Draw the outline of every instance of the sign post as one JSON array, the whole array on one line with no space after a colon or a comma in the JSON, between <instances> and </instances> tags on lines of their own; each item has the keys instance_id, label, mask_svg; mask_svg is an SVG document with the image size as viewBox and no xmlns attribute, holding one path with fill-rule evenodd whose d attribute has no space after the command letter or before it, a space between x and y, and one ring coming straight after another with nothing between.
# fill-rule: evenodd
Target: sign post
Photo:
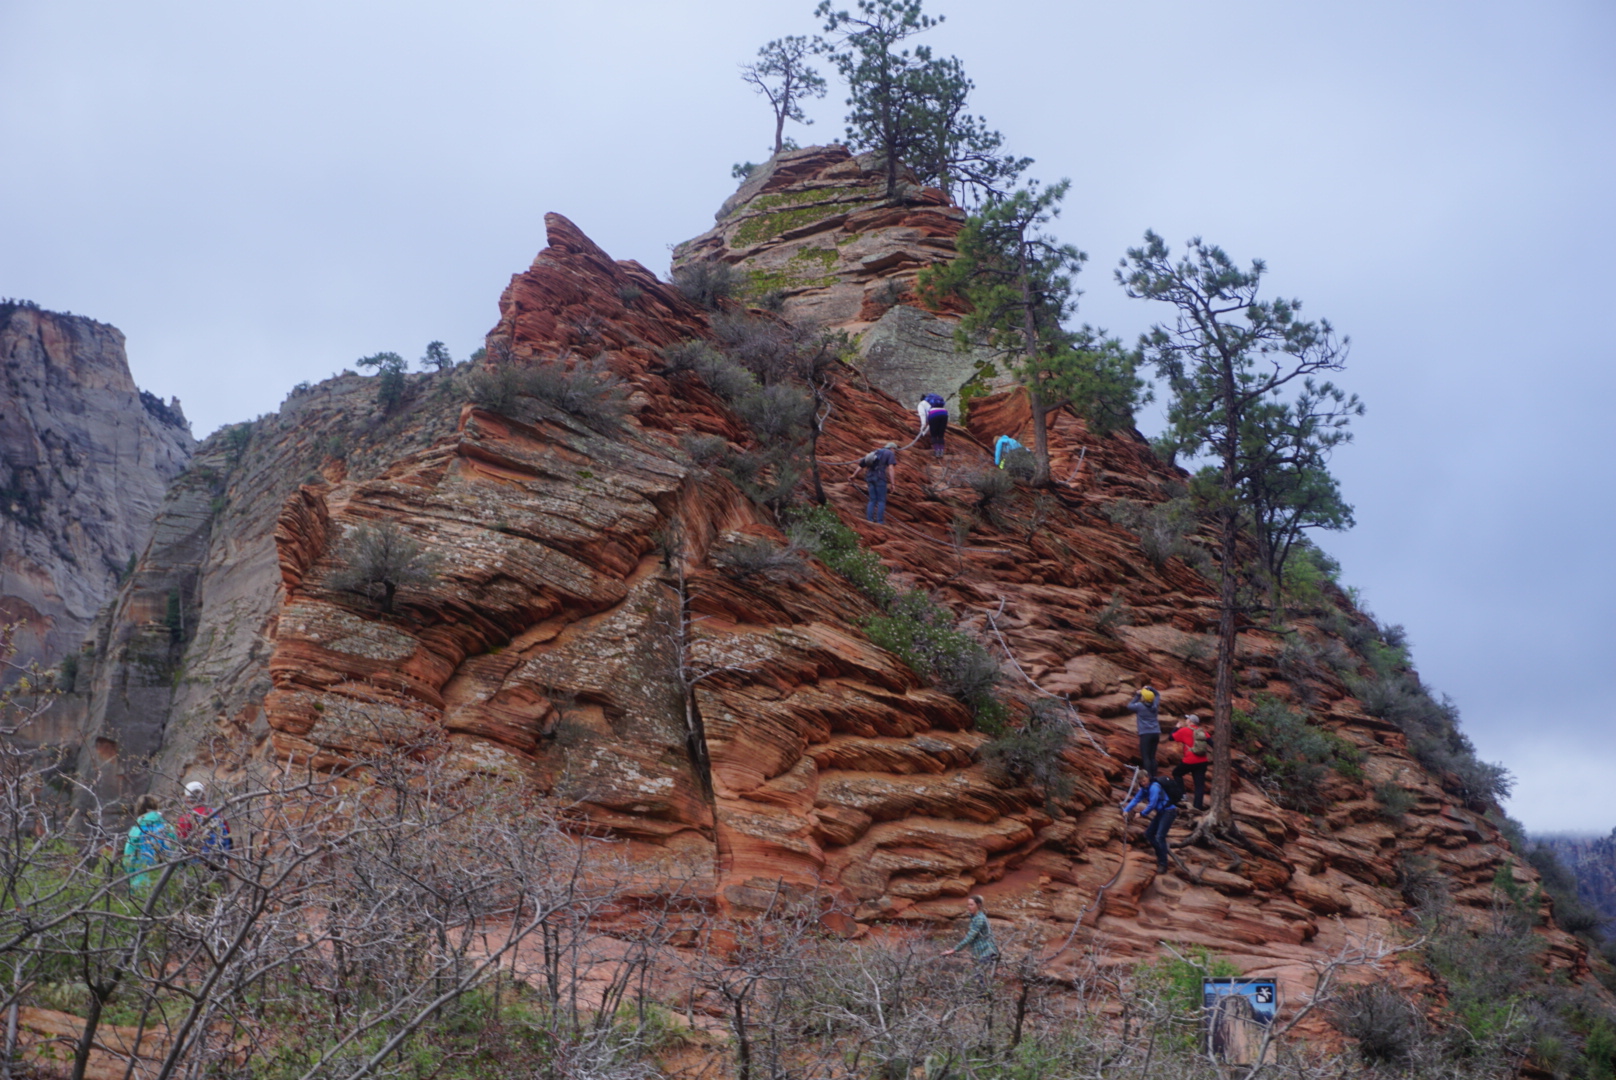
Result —
<instances>
[{"instance_id":1,"label":"sign post","mask_svg":"<svg viewBox=\"0 0 1616 1080\"><path fill-rule=\"evenodd\" d=\"M1273 979L1251 978L1205 977L1202 981L1206 1047L1217 1060L1230 1065L1252 1065L1265 1031L1274 1023L1278 1006L1278 985Z\"/></svg>"}]
</instances>

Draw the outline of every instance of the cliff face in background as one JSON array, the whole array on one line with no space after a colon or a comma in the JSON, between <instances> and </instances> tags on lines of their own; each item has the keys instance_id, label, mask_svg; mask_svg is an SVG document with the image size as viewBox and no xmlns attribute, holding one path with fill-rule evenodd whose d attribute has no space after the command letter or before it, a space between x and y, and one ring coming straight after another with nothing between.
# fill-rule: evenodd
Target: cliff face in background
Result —
<instances>
[{"instance_id":1,"label":"cliff face in background","mask_svg":"<svg viewBox=\"0 0 1616 1080\"><path fill-rule=\"evenodd\" d=\"M674 270L700 262L721 262L746 272L748 294L755 301L775 292L785 318L802 324L846 331L857 340L861 371L872 385L911 405L928 391L956 400L960 388L995 356L990 349L959 349L953 337L957 315L919 307L914 290L919 270L955 257L954 241L967 218L940 190L905 182L896 201L885 199L885 174L870 155L852 156L845 147L835 145L788 151L759 166L718 212L714 229L675 248Z\"/></svg>"},{"instance_id":2,"label":"cliff face in background","mask_svg":"<svg viewBox=\"0 0 1616 1080\"><path fill-rule=\"evenodd\" d=\"M76 689L55 706L40 736L67 747L87 788L80 803L123 801L153 785L152 775L171 776L216 742L226 759L262 749L267 733L260 707L269 687L266 667L282 598L275 528L282 503L304 483L375 474L408 446L435 438L451 425L456 404L445 406L442 394L450 375L409 375L405 402L397 414L388 418L377 411L375 380L347 375L292 392L276 414L221 430L198 447L190 469L170 487L139 563L99 615L85 640Z\"/></svg>"},{"instance_id":3,"label":"cliff face in background","mask_svg":"<svg viewBox=\"0 0 1616 1080\"><path fill-rule=\"evenodd\" d=\"M1616 830L1610 836L1596 837L1544 835L1531 837L1532 843L1552 850L1563 866L1575 875L1577 896L1606 919L1616 924Z\"/></svg>"},{"instance_id":4,"label":"cliff face in background","mask_svg":"<svg viewBox=\"0 0 1616 1080\"><path fill-rule=\"evenodd\" d=\"M0 303L0 624L20 623L15 662L52 664L77 647L97 612L113 592L131 557L143 550L169 483L185 469L195 444L177 400L167 405L136 387L128 367L122 334L114 327L82 317L52 313L28 305Z\"/></svg>"},{"instance_id":5,"label":"cliff face in background","mask_svg":"<svg viewBox=\"0 0 1616 1080\"><path fill-rule=\"evenodd\" d=\"M947 460L902 454L887 526L863 522L863 492L844 463L913 431L911 408L842 368L819 449L830 505L903 585L926 589L994 650L1010 696L1062 695L1081 718L1060 758L1074 789L1054 807L986 757L968 711L871 641L863 627L874 609L846 580L816 562L802 583L724 572L723 553L748 538L784 538L722 470L697 466L680 440L695 433L748 444L739 419L694 376L667 373L658 350L709 333L707 315L637 263L613 261L564 218L549 215L549 245L504 293L488 353L514 365L595 358L627 383L629 416L600 430L532 398L510 417L465 404L465 371L413 378L403 410L389 419L373 413L374 381L345 377L295 395L241 440L212 439L166 501L152 546L97 628L83 709L80 767L109 796L209 773L225 777L249 754L338 767L381 745L438 747L455 762L567 802L720 910L762 908L779 884L828 888L865 925L950 921L967 891L984 891L991 911L1031 939L1073 944L1050 963L1057 975L1092 943L1119 961L1155 955L1161 939L1213 948L1250 973L1275 974L1300 996L1315 962L1356 933L1392 932L1408 915L1397 877L1402 859L1426 860L1447 882L1458 911L1480 924L1492 917L1495 874L1536 880L1480 811L1454 797L1411 756L1398 729L1367 714L1332 668L1295 664L1278 634L1250 627L1241 635L1240 706L1264 693L1297 706L1362 755L1362 779L1326 772L1318 814L1287 809L1253 779L1262 771L1250 745L1236 753L1235 813L1263 855L1183 849L1190 875L1156 875L1152 859L1125 844L1119 812L1135 759L1129 693L1146 680L1163 690L1166 715L1210 709L1215 589L1176 555L1156 564L1106 512L1120 499L1159 503L1183 481L1134 434L1093 438L1076 416L1059 414L1051 430L1055 485L978 512L970 477L991 465L990 437L1005 431L1026 438L1026 404L1013 392L973 404L970 433L951 433ZM394 613L334 585L344 536L390 522L437 559L436 581L400 591ZM666 538L678 534L698 654L730 657L735 670L698 684L699 731L687 731L671 655L680 597ZM1549 968L1586 979L1586 949L1548 921L1539 931ZM1408 812L1388 820L1371 794L1384 781L1411 793ZM183 627L161 625L169 593L182 597ZM140 752L155 752L156 780L141 772ZM1304 622L1298 634L1322 647L1325 632Z\"/></svg>"}]
</instances>

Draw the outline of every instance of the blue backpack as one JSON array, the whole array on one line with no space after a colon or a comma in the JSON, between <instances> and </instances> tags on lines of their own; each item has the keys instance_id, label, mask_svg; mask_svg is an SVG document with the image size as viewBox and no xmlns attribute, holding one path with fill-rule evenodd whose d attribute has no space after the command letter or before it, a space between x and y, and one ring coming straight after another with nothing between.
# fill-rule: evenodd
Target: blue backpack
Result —
<instances>
[{"instance_id":1,"label":"blue backpack","mask_svg":"<svg viewBox=\"0 0 1616 1080\"><path fill-rule=\"evenodd\" d=\"M935 393L928 393L924 395L924 401L934 409L942 409L946 407L945 399L941 396Z\"/></svg>"}]
</instances>

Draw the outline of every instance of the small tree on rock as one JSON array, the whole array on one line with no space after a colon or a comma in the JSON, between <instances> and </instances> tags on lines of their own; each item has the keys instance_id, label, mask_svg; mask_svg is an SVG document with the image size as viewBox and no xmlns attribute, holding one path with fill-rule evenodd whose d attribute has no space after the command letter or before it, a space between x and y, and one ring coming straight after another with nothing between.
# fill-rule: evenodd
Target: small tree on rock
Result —
<instances>
[{"instance_id":1,"label":"small tree on rock","mask_svg":"<svg viewBox=\"0 0 1616 1080\"><path fill-rule=\"evenodd\" d=\"M435 580L438 559L424 549L422 544L392 522L384 522L375 526L361 525L346 539L339 556L344 566L329 579L333 588L374 598L379 590L383 612L393 613L396 593L400 588L425 585Z\"/></svg>"},{"instance_id":2,"label":"small tree on rock","mask_svg":"<svg viewBox=\"0 0 1616 1080\"><path fill-rule=\"evenodd\" d=\"M774 155L780 154L785 147L784 124L789 120L808 125L813 123L803 112L801 105L803 98L824 98L828 86L816 69L807 63L807 58L822 49L822 39L797 35L771 41L758 50L758 61L741 67L742 79L768 100L775 116Z\"/></svg>"},{"instance_id":3,"label":"small tree on rock","mask_svg":"<svg viewBox=\"0 0 1616 1080\"><path fill-rule=\"evenodd\" d=\"M422 370L444 371L453 366L454 362L449 351L442 341L433 341L427 345L425 353L419 362Z\"/></svg>"},{"instance_id":4,"label":"small tree on rock","mask_svg":"<svg viewBox=\"0 0 1616 1080\"><path fill-rule=\"evenodd\" d=\"M823 0L814 13L825 20L825 32L841 36L827 51L849 86L847 136L853 147L876 151L886 172L886 198L896 198L900 166L911 166L922 183L934 184L951 194L957 182L975 186L986 196L1003 190L1031 161L1000 156L1001 136L964 111L972 85L957 58L935 59L928 46L899 49L900 43L944 21L922 13L922 0L857 0L856 11L835 11L830 0Z\"/></svg>"},{"instance_id":5,"label":"small tree on rock","mask_svg":"<svg viewBox=\"0 0 1616 1080\"><path fill-rule=\"evenodd\" d=\"M408 364L400 354L388 351L356 360L357 367L375 369L379 377L377 403L384 413L392 413L402 401L405 385L404 375Z\"/></svg>"}]
</instances>

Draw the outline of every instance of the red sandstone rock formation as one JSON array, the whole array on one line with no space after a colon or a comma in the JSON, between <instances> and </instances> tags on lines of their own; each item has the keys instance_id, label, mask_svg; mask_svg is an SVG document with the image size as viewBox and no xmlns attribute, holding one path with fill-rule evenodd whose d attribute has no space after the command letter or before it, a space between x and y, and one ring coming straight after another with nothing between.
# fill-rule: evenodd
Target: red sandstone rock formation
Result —
<instances>
[{"instance_id":1,"label":"red sandstone rock formation","mask_svg":"<svg viewBox=\"0 0 1616 1080\"><path fill-rule=\"evenodd\" d=\"M1364 752L1363 781L1330 777L1327 814L1312 817L1275 804L1238 753L1235 813L1263 856L1184 850L1190 880L1128 850L1117 808L1128 782L1133 742L1127 697L1144 680L1161 688L1170 715L1209 706L1214 589L1177 557L1156 567L1103 511L1118 497L1155 502L1182 479L1133 434L1097 439L1067 413L1052 424L1053 489L1023 493L958 544L952 527L974 497L964 478L990 464L986 435L1023 432L1026 406L1011 394L972 405L972 434L953 434L945 462L904 453L886 527L862 522L862 493L846 467L826 468L830 503L903 583L929 590L1002 654L1008 691L1068 697L1081 720L1061 758L1075 791L1056 811L983 758L968 712L871 642L860 627L872 608L847 582L820 565L806 583L738 582L715 568L714 554L742 537L778 536L774 523L722 474L695 466L679 438L699 431L744 444L747 431L698 381L665 376L657 350L708 333L704 314L636 263L612 261L563 217L549 215L550 245L506 289L488 351L508 364L596 357L630 385L632 412L620 428L602 432L543 404L514 419L460 404L451 381L418 393L391 441L374 436L306 482L263 479L266 467L307 464L331 417L280 418L264 429L266 462L231 475L246 499L232 531L255 539L242 554L259 575L233 620L201 612L214 656L238 661L218 678L217 728L199 703L170 722L187 735L167 761L223 768L263 736L276 757L336 766L380 743L443 748L459 763L567 801L628 842L649 873L688 878L713 906L741 912L762 907L779 883L830 890L866 925L952 920L965 892L984 892L991 913L1048 942L1056 973L1091 943L1121 961L1154 955L1161 940L1206 946L1301 993L1309 965L1354 934L1389 931L1406 919L1395 866L1405 853L1434 859L1463 907L1483 917L1500 867L1533 881L1483 815L1455 800L1407 754L1400 732L1368 716L1335 675L1318 671L1301 686L1281 673L1279 638L1254 627L1242 634L1242 693L1309 699L1314 720ZM331 585L344 536L361 524L387 521L414 537L439 560L436 584L400 590L394 613ZM914 422L907 406L851 377L839 380L820 452L825 462L848 461L887 439L907 442ZM682 558L700 655L728 657L732 669L697 686L701 729L687 729L672 654L680 604L672 559ZM1394 778L1419 799L1401 824L1380 819L1370 785ZM1552 926L1542 931L1551 968L1586 977L1584 947ZM1101 626L1097 616L1115 601L1128 620ZM664 543L677 522L683 555Z\"/></svg>"}]
</instances>

